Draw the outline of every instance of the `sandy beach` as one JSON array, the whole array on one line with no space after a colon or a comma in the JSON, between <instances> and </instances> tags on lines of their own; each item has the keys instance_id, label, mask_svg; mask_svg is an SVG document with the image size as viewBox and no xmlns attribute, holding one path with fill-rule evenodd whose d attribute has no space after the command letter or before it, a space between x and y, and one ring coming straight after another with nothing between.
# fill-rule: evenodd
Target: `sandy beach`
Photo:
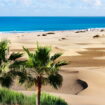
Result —
<instances>
[{"instance_id":1,"label":"sandy beach","mask_svg":"<svg viewBox=\"0 0 105 105\"><path fill-rule=\"evenodd\" d=\"M105 105L105 98L104 100L105 94L105 30L100 30L102 29L97 30L93 29L95 30L72 31L62 31L46 32L42 32L22 33L0 33L0 40L7 39L11 41L10 47L11 51L18 52L23 52L22 48L23 46L30 49L32 51L33 51L35 47L37 42L41 45L46 45L51 47L52 49L52 53L60 52L64 55L58 60L62 59L66 61L70 62L69 65L65 66L66 67L61 68L61 74L63 75L64 79L62 88L58 90L56 90L48 86L47 87L43 87L43 91L46 91L52 94L59 96L63 98L67 101L69 105ZM12 87L12 89L16 90L21 91L27 94L32 94L35 89L34 88L28 89L27 90L22 86L18 85L15 83ZM81 80L85 82L87 84L87 88L83 89L83 86L76 80Z\"/></svg>"}]
</instances>

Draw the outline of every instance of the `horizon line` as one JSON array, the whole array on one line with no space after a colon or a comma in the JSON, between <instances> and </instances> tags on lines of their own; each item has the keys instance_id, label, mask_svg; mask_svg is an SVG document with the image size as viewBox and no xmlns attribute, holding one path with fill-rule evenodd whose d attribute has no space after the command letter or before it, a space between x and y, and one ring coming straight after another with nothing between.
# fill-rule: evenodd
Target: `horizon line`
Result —
<instances>
[{"instance_id":1,"label":"horizon line","mask_svg":"<svg viewBox=\"0 0 105 105\"><path fill-rule=\"evenodd\" d=\"M105 16L0 16L1 17L105 17Z\"/></svg>"}]
</instances>

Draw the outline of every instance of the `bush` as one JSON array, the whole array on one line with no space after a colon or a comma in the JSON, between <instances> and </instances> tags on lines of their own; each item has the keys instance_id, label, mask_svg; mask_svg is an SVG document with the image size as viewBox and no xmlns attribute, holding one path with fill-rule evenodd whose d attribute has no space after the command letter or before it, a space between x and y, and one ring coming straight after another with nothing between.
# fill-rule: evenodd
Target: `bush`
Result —
<instances>
[{"instance_id":1,"label":"bush","mask_svg":"<svg viewBox=\"0 0 105 105\"><path fill-rule=\"evenodd\" d=\"M3 105L35 105L36 101L35 103L36 96L35 95L29 96L23 95L25 94L20 93L10 90L3 88L1 88L0 91L0 105L2 104ZM57 97L49 95L50 94L43 93L41 97L41 105L67 105L67 103L63 100Z\"/></svg>"}]
</instances>

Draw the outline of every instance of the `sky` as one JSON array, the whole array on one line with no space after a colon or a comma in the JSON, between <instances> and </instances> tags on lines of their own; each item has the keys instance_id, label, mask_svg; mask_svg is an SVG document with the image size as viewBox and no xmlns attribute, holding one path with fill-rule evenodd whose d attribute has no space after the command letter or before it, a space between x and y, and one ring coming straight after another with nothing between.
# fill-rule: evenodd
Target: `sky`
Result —
<instances>
[{"instance_id":1,"label":"sky","mask_svg":"<svg viewBox=\"0 0 105 105\"><path fill-rule=\"evenodd\" d=\"M105 0L0 0L0 16L105 16Z\"/></svg>"}]
</instances>

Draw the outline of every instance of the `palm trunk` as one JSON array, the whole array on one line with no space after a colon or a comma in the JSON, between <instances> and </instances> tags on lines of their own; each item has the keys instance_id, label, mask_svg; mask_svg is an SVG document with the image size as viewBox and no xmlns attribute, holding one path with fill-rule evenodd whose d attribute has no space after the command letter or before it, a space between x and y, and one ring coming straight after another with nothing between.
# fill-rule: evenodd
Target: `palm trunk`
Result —
<instances>
[{"instance_id":1,"label":"palm trunk","mask_svg":"<svg viewBox=\"0 0 105 105\"><path fill-rule=\"evenodd\" d=\"M37 89L37 93L36 100L36 105L41 105L40 101L41 97L41 78L39 78Z\"/></svg>"}]
</instances>

